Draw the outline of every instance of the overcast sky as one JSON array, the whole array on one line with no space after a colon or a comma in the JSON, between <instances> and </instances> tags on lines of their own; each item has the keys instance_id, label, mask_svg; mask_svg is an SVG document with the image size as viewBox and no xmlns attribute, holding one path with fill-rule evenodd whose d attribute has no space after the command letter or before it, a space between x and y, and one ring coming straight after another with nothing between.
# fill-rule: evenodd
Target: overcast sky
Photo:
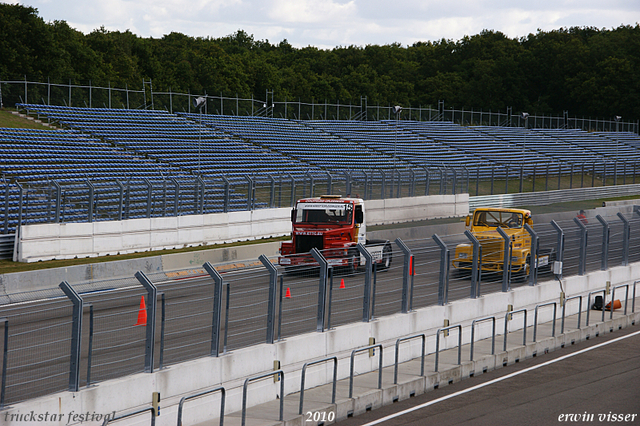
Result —
<instances>
[{"instance_id":1,"label":"overcast sky","mask_svg":"<svg viewBox=\"0 0 640 426\"><path fill-rule=\"evenodd\" d=\"M512 38L525 36L538 30L547 31L563 27L584 26L609 29L624 25L635 25L640 22L640 0L441 0L62 0L29 0L18 3L37 8L44 21L64 20L72 27L87 33L103 26L108 30L130 31L138 36L159 38L171 32L179 32L187 35L217 38L231 34L241 29L254 36L255 40L267 40L275 45L286 38L294 47L312 46L327 49L339 46L400 43L405 46L420 41L436 41L444 38L456 41L467 35L476 35L484 29L500 31ZM16 3L15 0L0 0L5 3Z\"/></svg>"}]
</instances>

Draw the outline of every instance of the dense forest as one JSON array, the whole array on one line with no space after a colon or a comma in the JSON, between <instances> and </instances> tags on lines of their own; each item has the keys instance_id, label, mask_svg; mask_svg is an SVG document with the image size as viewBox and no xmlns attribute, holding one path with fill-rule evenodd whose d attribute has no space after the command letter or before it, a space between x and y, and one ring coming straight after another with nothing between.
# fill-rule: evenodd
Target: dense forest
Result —
<instances>
[{"instance_id":1,"label":"dense forest","mask_svg":"<svg viewBox=\"0 0 640 426\"><path fill-rule=\"evenodd\" d=\"M242 30L222 38L197 38L174 32L161 38L142 38L130 32L110 31L100 28L86 35L70 27L65 21L45 22L35 8L0 3L0 80L22 79L26 76L31 81L88 82L99 85L140 87L143 79L152 79L154 90L165 90L216 93L233 96L262 98L266 90L272 90L276 99L325 100L358 103L361 96L366 96L370 105L428 106L443 100L450 106L467 109L528 111L535 114L560 114L566 110L573 115L609 118L620 114L626 122L640 119L640 26L623 26L613 29L582 27L563 28L512 39L497 31L487 31L455 41L447 40L417 42L409 47L398 44L338 47L328 50L311 47L295 48L285 40L273 45L267 40L257 40Z\"/></svg>"}]
</instances>

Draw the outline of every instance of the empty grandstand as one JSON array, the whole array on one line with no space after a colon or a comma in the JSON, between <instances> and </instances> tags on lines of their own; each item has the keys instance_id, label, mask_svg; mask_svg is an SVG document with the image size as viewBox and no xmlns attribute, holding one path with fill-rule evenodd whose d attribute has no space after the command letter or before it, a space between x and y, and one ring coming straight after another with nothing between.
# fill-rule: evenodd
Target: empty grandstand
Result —
<instances>
[{"instance_id":1,"label":"empty grandstand","mask_svg":"<svg viewBox=\"0 0 640 426\"><path fill-rule=\"evenodd\" d=\"M466 126L440 121L290 120L270 117L175 113L159 110L139 110L18 104L19 109L55 124L61 130L0 129L0 148L3 159L0 171L4 180L4 191L0 191L0 218L4 233L12 232L18 224L53 222L76 222L207 213L289 205L296 198L313 193L362 191L359 195L369 198L467 190L470 177L480 180L512 178L516 168L524 179L543 173L569 174L580 168L606 184L610 178L634 181L640 153L640 138L632 132L589 132L572 129L525 129L520 127Z\"/></svg>"}]
</instances>

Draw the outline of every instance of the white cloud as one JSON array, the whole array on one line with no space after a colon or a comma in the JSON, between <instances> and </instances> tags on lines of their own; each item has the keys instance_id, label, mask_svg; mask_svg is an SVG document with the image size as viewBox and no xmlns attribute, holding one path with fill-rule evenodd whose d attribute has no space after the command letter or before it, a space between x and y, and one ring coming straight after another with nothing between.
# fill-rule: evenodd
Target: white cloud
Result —
<instances>
[{"instance_id":1,"label":"white cloud","mask_svg":"<svg viewBox=\"0 0 640 426\"><path fill-rule=\"evenodd\" d=\"M130 31L142 37L160 37L171 32L179 32L193 36L223 37L241 29L259 39L277 43L286 38L295 47L314 46L325 49L338 46L399 43L409 45L419 41L434 41L442 39L458 40L467 35L477 34L484 29L500 31L513 38L526 36L540 29L547 31L562 27L591 26L598 28L614 28L623 24L634 25L640 21L640 3L636 0L543 0L532 2L506 2L502 0L404 0L400 1L380 0L69 0L62 2L47 0L32 0L20 3L36 7L44 21L65 20L71 26L86 33L103 26L109 30Z\"/></svg>"}]
</instances>

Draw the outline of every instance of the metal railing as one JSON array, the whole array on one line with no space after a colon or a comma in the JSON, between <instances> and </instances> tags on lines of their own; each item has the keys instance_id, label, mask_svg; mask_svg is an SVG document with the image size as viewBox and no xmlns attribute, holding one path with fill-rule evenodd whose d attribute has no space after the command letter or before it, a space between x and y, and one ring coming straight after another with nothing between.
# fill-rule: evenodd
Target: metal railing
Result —
<instances>
[{"instance_id":1,"label":"metal railing","mask_svg":"<svg viewBox=\"0 0 640 426\"><path fill-rule=\"evenodd\" d=\"M209 390L203 391L186 396L181 398L178 406L177 419L177 426L182 426L182 422L183 408L185 403L190 400L194 399L214 393L219 392L221 393L220 412L219 422L219 426L223 426L224 424L225 403L226 397L226 391L223 386L219 386Z\"/></svg>"},{"instance_id":2,"label":"metal railing","mask_svg":"<svg viewBox=\"0 0 640 426\"><path fill-rule=\"evenodd\" d=\"M65 284L70 296L58 289L23 295L12 295L3 306L3 315L12 326L6 327L5 362L3 393L5 404L71 388L75 389L134 373L155 371L170 365L204 356L218 356L229 351L309 332L322 332L339 325L370 320L373 315L389 315L472 297L481 285L483 294L504 291L503 274L478 273L483 263L479 249L476 269L464 272L451 266L451 254L458 244L469 244L468 236L458 235L395 241L392 263L384 270L374 269L371 261L353 268L336 265L319 268L323 259L328 264L336 261L335 252L317 251L315 259L307 254L301 266L280 266L277 258L264 258L221 274L213 265L163 273L138 274L134 277L87 283ZM563 261L565 277L577 274L579 261L578 225L571 219L550 224L535 224L541 253L552 253L554 259ZM611 229L608 267L640 261L640 218L635 214L608 218ZM538 279L553 279L549 263L538 268ZM586 246L590 253L602 250L602 240L591 238ZM507 288L530 285L529 281L512 277ZM147 314L147 326L135 325L142 310ZM367 247L361 247L356 257L368 253ZM587 304L591 304L596 291L589 294ZM10 301L38 301L12 305ZM31 372L37 380L27 379L26 372ZM75 371L79 361L86 369ZM48 317L56 318L55 322L45 322Z\"/></svg>"},{"instance_id":3,"label":"metal railing","mask_svg":"<svg viewBox=\"0 0 640 426\"><path fill-rule=\"evenodd\" d=\"M490 317L481 318L473 321L471 327L470 350L470 361L474 361L475 329L476 324L486 321L491 320L492 322L492 336L491 351L491 355L495 355L495 346L496 324L496 319L494 315Z\"/></svg>"},{"instance_id":4,"label":"metal railing","mask_svg":"<svg viewBox=\"0 0 640 426\"><path fill-rule=\"evenodd\" d=\"M446 332L453 329L458 329L458 353L457 364L460 365L461 363L462 339L462 325L454 325L438 329L436 333L436 338L435 361L435 372L438 372L439 360L440 336L442 332Z\"/></svg>"},{"instance_id":5,"label":"metal railing","mask_svg":"<svg viewBox=\"0 0 640 426\"><path fill-rule=\"evenodd\" d=\"M248 384L251 382L269 377L272 377L277 375L280 382L279 409L279 413L278 420L282 422L284 414L284 374L283 370L275 370L275 371L267 373L257 376L248 378L244 381L242 398L241 425L245 426L246 421L247 399L247 392Z\"/></svg>"},{"instance_id":6,"label":"metal railing","mask_svg":"<svg viewBox=\"0 0 640 426\"><path fill-rule=\"evenodd\" d=\"M508 325L509 321L512 321L513 315L517 313L524 313L524 321L522 331L523 329L523 335L522 346L526 346L526 340L527 318L527 308L522 309L516 310L508 312L505 316L504 325L503 351L507 351Z\"/></svg>"},{"instance_id":7,"label":"metal railing","mask_svg":"<svg viewBox=\"0 0 640 426\"><path fill-rule=\"evenodd\" d=\"M421 361L420 376L424 376L424 368L426 345L426 334L420 334L416 335L402 338L396 340L395 347L395 353L394 376L394 384L397 384L398 379L399 361L399 351L400 343L406 341L412 340L417 338L421 338Z\"/></svg>"},{"instance_id":8,"label":"metal railing","mask_svg":"<svg viewBox=\"0 0 640 426\"><path fill-rule=\"evenodd\" d=\"M353 398L353 388L355 365L355 354L366 351L374 350L377 348L379 349L378 384L377 389L382 389L382 383L383 361L383 348L382 344L375 344L360 348L355 349L351 352L350 361L349 389L349 398Z\"/></svg>"},{"instance_id":9,"label":"metal railing","mask_svg":"<svg viewBox=\"0 0 640 426\"><path fill-rule=\"evenodd\" d=\"M301 374L300 396L299 409L299 414L303 415L304 395L305 387L306 371L309 366L315 365L323 363L330 361L333 361L333 368L332 391L331 404L335 404L336 398L337 372L338 364L338 360L336 356L332 356L334 357L330 357L315 361L306 363L303 366Z\"/></svg>"},{"instance_id":10,"label":"metal railing","mask_svg":"<svg viewBox=\"0 0 640 426\"><path fill-rule=\"evenodd\" d=\"M537 336L538 312L539 308L547 306L553 306L552 332L552 337L555 337L556 324L557 310L557 302L548 302L550 303L539 304L535 306L534 319L533 338L533 342L536 342Z\"/></svg>"}]
</instances>

